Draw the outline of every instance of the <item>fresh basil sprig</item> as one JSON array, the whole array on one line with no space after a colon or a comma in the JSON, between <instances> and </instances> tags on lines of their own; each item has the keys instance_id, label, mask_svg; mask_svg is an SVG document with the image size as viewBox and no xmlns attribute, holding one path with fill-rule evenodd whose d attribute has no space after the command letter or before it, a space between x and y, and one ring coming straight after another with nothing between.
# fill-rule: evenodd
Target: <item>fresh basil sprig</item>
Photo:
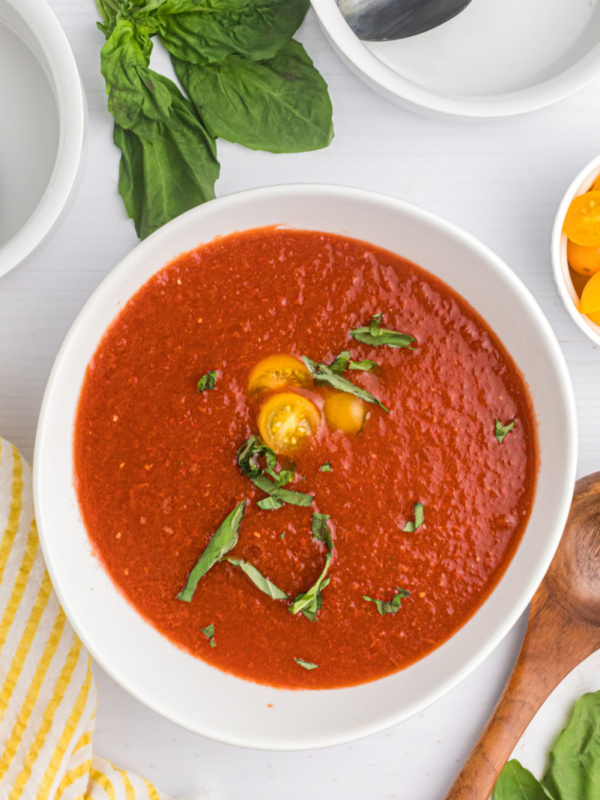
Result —
<instances>
[{"instance_id":1,"label":"fresh basil sprig","mask_svg":"<svg viewBox=\"0 0 600 800\"><path fill-rule=\"evenodd\" d=\"M424 522L424 507L422 503L419 502L414 505L414 521L407 521L403 528L403 532L415 532L418 528L422 526Z\"/></svg>"},{"instance_id":2,"label":"fresh basil sprig","mask_svg":"<svg viewBox=\"0 0 600 800\"><path fill-rule=\"evenodd\" d=\"M279 474L275 470L277 463L277 457L274 451L270 448L255 435L251 435L247 441L238 449L237 459L241 472L251 480L255 486L265 492L274 502L268 503L259 500L259 506L263 509L278 509L283 503L306 507L311 506L314 496L285 489L281 487L290 482L295 474L293 470L280 470ZM265 457L266 467L262 469L257 459Z\"/></svg>"},{"instance_id":3,"label":"fresh basil sprig","mask_svg":"<svg viewBox=\"0 0 600 800\"><path fill-rule=\"evenodd\" d=\"M328 365L316 362L305 356L301 357L314 380L318 384L326 384L340 391L348 393L360 398L366 402L378 405L388 414L389 411L375 396L338 374Z\"/></svg>"},{"instance_id":4,"label":"fresh basil sprig","mask_svg":"<svg viewBox=\"0 0 600 800\"><path fill-rule=\"evenodd\" d=\"M383 320L383 313L373 315L369 327L361 327L351 331L349 335L359 342L373 346L380 346L384 345L394 348L406 348L415 349L412 347L416 340L414 336L391 330L384 329L380 327Z\"/></svg>"},{"instance_id":5,"label":"fresh basil sprig","mask_svg":"<svg viewBox=\"0 0 600 800\"><path fill-rule=\"evenodd\" d=\"M402 600L410 596L410 592L404 589L397 588L396 593L391 601L386 601L379 599L370 597L363 595L364 601L375 603L378 611L383 616L388 613L395 614L400 609Z\"/></svg>"},{"instance_id":6,"label":"fresh basil sprig","mask_svg":"<svg viewBox=\"0 0 600 800\"><path fill-rule=\"evenodd\" d=\"M115 120L114 141L121 151L119 191L142 239L170 220L215 196L214 186L221 170L216 155L215 136L221 136L253 148L281 152L310 150L327 146L333 135L331 104L325 83L301 45L291 40L309 8L307 0L116 0L96 0L103 20L98 26L107 39L101 53L101 70L106 82L109 109ZM153 36L158 36L172 57L179 78L191 101L171 81L149 69Z\"/></svg>"},{"instance_id":7,"label":"fresh basil sprig","mask_svg":"<svg viewBox=\"0 0 600 800\"><path fill-rule=\"evenodd\" d=\"M238 541L240 525L244 517L248 501L243 501L237 505L216 530L203 553L189 575L184 589L177 595L177 599L190 603L200 580L215 564L222 560L225 555L233 549Z\"/></svg>"},{"instance_id":8,"label":"fresh basil sprig","mask_svg":"<svg viewBox=\"0 0 600 800\"><path fill-rule=\"evenodd\" d=\"M213 370L208 372L199 379L198 384L198 392L201 393L215 389L217 380L217 370Z\"/></svg>"},{"instance_id":9,"label":"fresh basil sprig","mask_svg":"<svg viewBox=\"0 0 600 800\"><path fill-rule=\"evenodd\" d=\"M495 419L494 433L496 438L500 445L509 432L512 431L515 425L515 420L508 422L507 425L502 425L501 420Z\"/></svg>"},{"instance_id":10,"label":"fresh basil sprig","mask_svg":"<svg viewBox=\"0 0 600 800\"><path fill-rule=\"evenodd\" d=\"M358 362L351 360L351 354L349 350L344 350L337 356L330 366L330 368L336 375L343 375L347 368L351 370L370 371L378 367L377 362L370 360L365 360Z\"/></svg>"},{"instance_id":11,"label":"fresh basil sprig","mask_svg":"<svg viewBox=\"0 0 600 800\"><path fill-rule=\"evenodd\" d=\"M288 599L288 595L260 573L258 569L248 562L243 560L229 557L230 558L224 559L234 566L241 569L259 590L273 599Z\"/></svg>"},{"instance_id":12,"label":"fresh basil sprig","mask_svg":"<svg viewBox=\"0 0 600 800\"><path fill-rule=\"evenodd\" d=\"M214 623L211 624L200 630L209 641L210 647L215 647L216 643L214 639L215 629Z\"/></svg>"}]
</instances>

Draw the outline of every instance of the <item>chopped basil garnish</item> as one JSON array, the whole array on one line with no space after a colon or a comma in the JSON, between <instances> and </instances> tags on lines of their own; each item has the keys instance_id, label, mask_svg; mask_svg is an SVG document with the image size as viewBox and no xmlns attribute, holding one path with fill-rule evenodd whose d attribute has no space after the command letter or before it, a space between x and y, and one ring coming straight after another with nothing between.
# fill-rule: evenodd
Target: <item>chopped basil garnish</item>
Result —
<instances>
[{"instance_id":1,"label":"chopped basil garnish","mask_svg":"<svg viewBox=\"0 0 600 800\"><path fill-rule=\"evenodd\" d=\"M253 565L243 560L231 558L225 559L232 565L240 568L258 589L273 599L288 599L288 595L260 573Z\"/></svg>"},{"instance_id":2,"label":"chopped basil garnish","mask_svg":"<svg viewBox=\"0 0 600 800\"><path fill-rule=\"evenodd\" d=\"M350 336L356 340L372 346L378 346L383 345L395 348L410 348L417 341L414 336L391 330L384 329L380 327L383 320L383 314L373 315L369 326L355 329L350 332Z\"/></svg>"},{"instance_id":3,"label":"chopped basil garnish","mask_svg":"<svg viewBox=\"0 0 600 800\"><path fill-rule=\"evenodd\" d=\"M404 589L396 588L397 593L391 601L385 601L375 598L371 598L367 596L363 595L363 599L368 602L372 602L376 604L378 612L383 616L387 613L395 614L400 609L402 600L410 596L410 592Z\"/></svg>"},{"instance_id":4,"label":"chopped basil garnish","mask_svg":"<svg viewBox=\"0 0 600 800\"><path fill-rule=\"evenodd\" d=\"M368 359L358 362L350 361L348 367L351 370L371 371L379 366L377 362Z\"/></svg>"},{"instance_id":5,"label":"chopped basil garnish","mask_svg":"<svg viewBox=\"0 0 600 800\"><path fill-rule=\"evenodd\" d=\"M328 472L332 471L332 464L331 462L327 462L318 469L323 472Z\"/></svg>"},{"instance_id":6,"label":"chopped basil garnish","mask_svg":"<svg viewBox=\"0 0 600 800\"><path fill-rule=\"evenodd\" d=\"M293 614L301 612L310 620L314 621L318 612L322 606L321 592L329 584L330 579L326 577L331 563L334 546L328 524L329 515L318 513L313 514L311 529L314 540L324 543L328 550L323 571L313 585L306 593L302 593L297 596L287 610Z\"/></svg>"},{"instance_id":7,"label":"chopped basil garnish","mask_svg":"<svg viewBox=\"0 0 600 800\"><path fill-rule=\"evenodd\" d=\"M217 371L213 370L208 372L198 380L198 392L202 393L205 391L214 390L216 386L217 376Z\"/></svg>"},{"instance_id":8,"label":"chopped basil garnish","mask_svg":"<svg viewBox=\"0 0 600 800\"><path fill-rule=\"evenodd\" d=\"M285 536L285 532L283 532L280 537L281 540L284 540Z\"/></svg>"},{"instance_id":9,"label":"chopped basil garnish","mask_svg":"<svg viewBox=\"0 0 600 800\"><path fill-rule=\"evenodd\" d=\"M240 526L246 510L247 502L242 500L226 518L213 535L206 548L190 573L184 588L176 597L185 602L191 602L198 583L203 576L237 544Z\"/></svg>"},{"instance_id":10,"label":"chopped basil garnish","mask_svg":"<svg viewBox=\"0 0 600 800\"><path fill-rule=\"evenodd\" d=\"M259 505L263 509L277 509L284 503L294 505L308 507L313 503L313 496L304 493L292 491L280 488L294 479L294 470L281 470L277 473L275 469L277 465L277 458L276 453L253 434L238 450L237 459L241 472L253 482L256 487L263 491L275 501L279 501L280 505L260 505L264 501L259 501ZM265 458L266 468L261 468L257 461L261 457Z\"/></svg>"},{"instance_id":11,"label":"chopped basil garnish","mask_svg":"<svg viewBox=\"0 0 600 800\"><path fill-rule=\"evenodd\" d=\"M515 420L510 421L506 426L503 426L500 420L496 419L494 428L494 432L497 442L501 444L508 433L513 430L515 424Z\"/></svg>"},{"instance_id":12,"label":"chopped basil garnish","mask_svg":"<svg viewBox=\"0 0 600 800\"><path fill-rule=\"evenodd\" d=\"M256 503L261 510L276 510L282 507L284 504L282 501L270 496L266 497Z\"/></svg>"},{"instance_id":13,"label":"chopped basil garnish","mask_svg":"<svg viewBox=\"0 0 600 800\"><path fill-rule=\"evenodd\" d=\"M344 350L337 356L330 366L330 368L334 373L338 375L342 375L345 371L347 367L348 363L350 359L350 351Z\"/></svg>"},{"instance_id":14,"label":"chopped basil garnish","mask_svg":"<svg viewBox=\"0 0 600 800\"><path fill-rule=\"evenodd\" d=\"M203 633L206 638L209 639L209 643L210 647L216 647L216 642L214 641L214 637L215 629L214 624L211 623L210 625L206 627L201 629L201 633Z\"/></svg>"},{"instance_id":15,"label":"chopped basil garnish","mask_svg":"<svg viewBox=\"0 0 600 800\"><path fill-rule=\"evenodd\" d=\"M306 661L300 658L294 658L294 661L305 669L309 671L318 668L319 665L316 664L311 662Z\"/></svg>"},{"instance_id":16,"label":"chopped basil garnish","mask_svg":"<svg viewBox=\"0 0 600 800\"><path fill-rule=\"evenodd\" d=\"M424 522L424 507L422 503L416 503L414 507L414 521L408 521L405 525L402 530L405 532L415 532L418 528L422 526Z\"/></svg>"},{"instance_id":17,"label":"chopped basil garnish","mask_svg":"<svg viewBox=\"0 0 600 800\"><path fill-rule=\"evenodd\" d=\"M389 411L376 397L367 391L349 381L345 378L335 373L332 368L324 364L320 364L303 355L302 359L316 383L326 384L341 391L354 395L367 402L379 405L387 414Z\"/></svg>"}]
</instances>

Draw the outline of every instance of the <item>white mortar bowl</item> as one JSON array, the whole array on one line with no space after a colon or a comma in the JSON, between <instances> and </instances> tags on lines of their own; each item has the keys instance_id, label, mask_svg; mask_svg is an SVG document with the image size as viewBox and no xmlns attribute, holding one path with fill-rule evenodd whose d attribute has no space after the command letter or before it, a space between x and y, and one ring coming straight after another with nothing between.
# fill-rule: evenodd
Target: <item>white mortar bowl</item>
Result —
<instances>
[{"instance_id":1,"label":"white mortar bowl","mask_svg":"<svg viewBox=\"0 0 600 800\"><path fill-rule=\"evenodd\" d=\"M308 185L275 187L249 191L212 201L182 215L139 244L105 279L86 304L68 334L54 364L43 402L35 448L34 487L38 529L48 569L61 603L78 634L99 664L126 690L154 710L191 731L231 744L265 749L296 750L340 744L378 732L422 710L460 682L494 649L522 614L551 562L566 520L572 496L576 464L576 424L574 400L565 362L551 328L531 295L506 264L471 236L433 215L401 201L370 192L350 188ZM277 224L352 236L396 252L440 277L471 303L498 334L527 380L539 422L541 461L537 490L529 524L513 559L496 588L474 616L446 643L410 667L377 681L338 690L290 691L255 684L222 672L173 645L139 615L115 587L94 554L81 517L73 481L73 434L79 396L86 369L105 330L129 298L155 273L175 257L219 236L250 228Z\"/></svg>"},{"instance_id":2,"label":"white mortar bowl","mask_svg":"<svg viewBox=\"0 0 600 800\"><path fill-rule=\"evenodd\" d=\"M84 95L74 57L65 34L45 0L0 0L0 131L0 276L17 266L35 251L57 227L77 189L84 144L85 112Z\"/></svg>"}]
</instances>

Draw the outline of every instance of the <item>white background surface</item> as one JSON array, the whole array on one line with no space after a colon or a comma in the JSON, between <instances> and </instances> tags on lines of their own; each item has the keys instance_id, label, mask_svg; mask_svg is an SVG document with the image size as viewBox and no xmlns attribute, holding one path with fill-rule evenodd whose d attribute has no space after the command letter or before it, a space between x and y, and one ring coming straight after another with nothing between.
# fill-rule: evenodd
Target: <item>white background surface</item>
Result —
<instances>
[{"instance_id":1,"label":"white background surface","mask_svg":"<svg viewBox=\"0 0 600 800\"><path fill-rule=\"evenodd\" d=\"M223 174L216 187L219 196L259 185L296 182L329 182L378 190L418 204L469 230L503 257L533 293L552 324L569 364L578 406L580 441L579 475L600 469L600 426L596 421L600 388L600 352L569 320L553 285L549 256L549 238L555 210L568 184L581 167L600 152L600 80L557 106L524 117L483 123L425 119L406 112L372 93L336 59L310 12L300 37L328 82L334 106L336 137L330 149L315 153L273 156L218 142ZM397 798L421 800L441 800L492 710L518 651L526 622L522 620L493 654L457 689L425 712L387 732L351 745L323 751L287 754L250 751L217 744L180 730L134 701L97 669L99 689L96 746L100 754L146 775L175 797L220 800L303 800L307 797L350 800ZM112 128L98 63L102 37L95 27L96 14L92 0L50 0L74 49L88 98L90 122L88 159L81 192L59 232L33 259L0 281L0 431L31 459L38 411L52 361L68 328L92 290L138 240L117 193L118 154L111 141ZM574 698L582 684L574 681Z\"/></svg>"}]
</instances>

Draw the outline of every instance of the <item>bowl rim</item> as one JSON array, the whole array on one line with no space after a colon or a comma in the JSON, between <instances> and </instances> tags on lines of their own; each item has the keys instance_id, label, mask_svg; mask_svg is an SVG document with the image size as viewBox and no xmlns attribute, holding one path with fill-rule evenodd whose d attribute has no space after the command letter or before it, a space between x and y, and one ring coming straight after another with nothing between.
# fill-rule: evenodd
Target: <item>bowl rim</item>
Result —
<instances>
[{"instance_id":1,"label":"bowl rim","mask_svg":"<svg viewBox=\"0 0 600 800\"><path fill-rule=\"evenodd\" d=\"M586 193L594 182L600 175L600 156L597 156L584 167L572 181L560 202L553 226L551 237L551 257L553 273L558 292L569 315L581 331L595 344L600 346L600 326L584 315L578 310L579 298L575 291L569 271L567 256L567 238L563 231L563 225L567 211L572 201L576 196Z\"/></svg>"},{"instance_id":2,"label":"bowl rim","mask_svg":"<svg viewBox=\"0 0 600 800\"><path fill-rule=\"evenodd\" d=\"M45 0L2 0L20 16L32 33L47 63L39 61L52 86L58 111L59 139L56 158L51 176L43 196L29 218L16 234L0 247L0 277L16 267L36 251L53 231L65 212L78 184L84 151L86 120L85 96L74 56L66 35L53 11Z\"/></svg>"},{"instance_id":3,"label":"bowl rim","mask_svg":"<svg viewBox=\"0 0 600 800\"><path fill-rule=\"evenodd\" d=\"M490 119L518 115L543 108L566 98L582 89L600 75L600 49L597 58L588 58L587 63L577 62L559 74L538 84L517 91L497 94L489 98L471 99L458 95L445 95L422 87L390 68L373 54L355 35L345 21L335 0L311 0L311 4L324 31L340 53L366 82L389 99L419 113L476 119L485 118Z\"/></svg>"},{"instance_id":4,"label":"bowl rim","mask_svg":"<svg viewBox=\"0 0 600 800\"><path fill-rule=\"evenodd\" d=\"M92 294L80 312L62 344L51 371L41 407L34 454L34 495L40 541L49 574L64 611L86 647L102 668L123 688L155 712L188 730L228 744L267 750L301 750L344 744L384 730L423 710L464 680L498 645L523 613L546 572L560 539L570 506L577 462L577 427L574 394L565 360L551 327L531 293L503 260L471 234L432 213L412 204L374 191L322 184L294 184L246 190L216 200L187 212L166 225L141 242L114 267ZM85 322L88 311L129 268L130 263L147 253L162 239L174 237L194 219L208 210L232 211L240 204L268 199L284 198L291 196L308 200L316 196L334 201L340 198L378 204L439 229L444 233L456 238L488 263L492 270L498 272L528 307L553 355L553 361L559 375L566 409L566 437L568 446L564 456L566 478L552 536L548 538L544 557L537 560L527 575L527 579L519 589L511 609L481 647L458 668L454 668L425 698L418 698L398 711L391 702L388 713L377 720L334 737L316 731L309 744L304 741L282 743L275 739L257 741L238 734L217 735L201 720L193 723L182 714L175 713L157 698L148 695L132 682L120 675L108 656L99 651L93 640L93 635L78 624L76 608L67 594L50 545L46 524L46 504L42 487L44 468L49 468L46 439L53 424L52 404L56 393L60 391L59 374L68 359L69 344L76 340ZM361 686L322 691L345 692L372 685L368 683Z\"/></svg>"}]
</instances>

